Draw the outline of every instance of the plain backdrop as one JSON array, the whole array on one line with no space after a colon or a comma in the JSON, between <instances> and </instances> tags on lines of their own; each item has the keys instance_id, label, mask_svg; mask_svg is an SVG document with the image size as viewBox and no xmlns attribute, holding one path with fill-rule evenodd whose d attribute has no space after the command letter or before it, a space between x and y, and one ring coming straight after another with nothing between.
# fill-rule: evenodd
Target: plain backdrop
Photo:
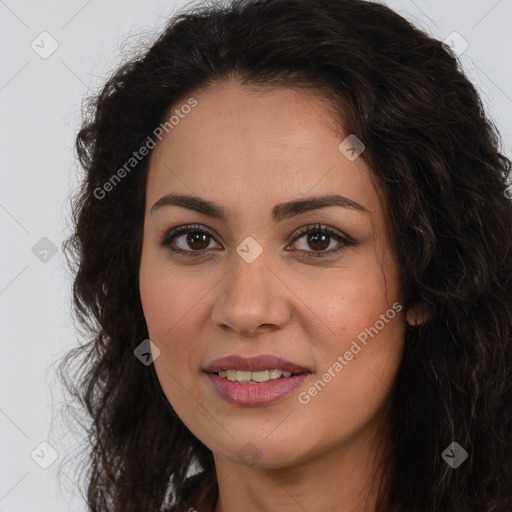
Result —
<instances>
[{"instance_id":1,"label":"plain backdrop","mask_svg":"<svg viewBox=\"0 0 512 512\"><path fill-rule=\"evenodd\" d=\"M69 197L78 184L78 170L74 152L74 140L81 121L81 103L87 95L97 91L100 86L139 41L152 41L169 16L187 3L182 1L90 0L49 0L44 2L12 0L0 0L0 44L1 52L0 83L1 152L0 169L0 334L0 512L76 512L88 509L75 488L75 473L83 440L59 418L63 397L54 369L62 355L78 343L79 335L71 317L71 276L60 247L70 232ZM440 40L456 37L469 45L459 58L467 74L480 92L488 113L502 133L505 154L512 158L512 67L510 56L512 45L512 3L508 0L390 0L383 2Z\"/></svg>"}]
</instances>

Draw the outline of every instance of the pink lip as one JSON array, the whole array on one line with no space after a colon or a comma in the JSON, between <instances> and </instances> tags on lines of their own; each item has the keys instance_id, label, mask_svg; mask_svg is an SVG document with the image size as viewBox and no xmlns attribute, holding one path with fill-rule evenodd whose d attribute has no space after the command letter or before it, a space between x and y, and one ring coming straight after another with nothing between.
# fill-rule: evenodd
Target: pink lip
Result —
<instances>
[{"instance_id":1,"label":"pink lip","mask_svg":"<svg viewBox=\"0 0 512 512\"><path fill-rule=\"evenodd\" d=\"M236 383L212 373L208 373L207 375L215 390L222 398L231 403L243 406L262 406L280 400L301 385L310 374L309 372L295 375L285 378L281 378L261 383L253 384L244 384Z\"/></svg>"},{"instance_id":2,"label":"pink lip","mask_svg":"<svg viewBox=\"0 0 512 512\"><path fill-rule=\"evenodd\" d=\"M277 356L264 354L252 357L245 357L234 354L213 361L203 370L209 374L218 372L221 370L234 370L259 371L274 368L289 371L295 374L300 374L310 372L310 370L294 363Z\"/></svg>"},{"instance_id":3,"label":"pink lip","mask_svg":"<svg viewBox=\"0 0 512 512\"><path fill-rule=\"evenodd\" d=\"M251 357L245 357L235 354L212 361L204 370L218 395L230 403L245 406L259 406L274 402L279 400L301 385L311 372L309 369L277 356L265 354ZM295 375L255 384L244 384L232 382L225 378L219 377L216 373L222 370L261 371L274 368L288 371Z\"/></svg>"}]
</instances>

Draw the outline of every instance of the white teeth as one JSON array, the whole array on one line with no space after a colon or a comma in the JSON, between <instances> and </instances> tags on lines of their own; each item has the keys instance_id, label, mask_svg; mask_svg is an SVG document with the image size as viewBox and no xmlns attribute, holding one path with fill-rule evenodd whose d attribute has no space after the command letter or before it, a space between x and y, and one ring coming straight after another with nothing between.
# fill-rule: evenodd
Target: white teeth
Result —
<instances>
[{"instance_id":1,"label":"white teeth","mask_svg":"<svg viewBox=\"0 0 512 512\"><path fill-rule=\"evenodd\" d=\"M270 380L269 374L269 370L266 370L262 371L252 372L251 379L257 382L264 382Z\"/></svg>"},{"instance_id":2,"label":"white teeth","mask_svg":"<svg viewBox=\"0 0 512 512\"><path fill-rule=\"evenodd\" d=\"M251 379L251 372L249 371L238 371L237 369L236 374L236 380L238 380L240 382L249 382Z\"/></svg>"},{"instance_id":3,"label":"white teeth","mask_svg":"<svg viewBox=\"0 0 512 512\"><path fill-rule=\"evenodd\" d=\"M273 368L271 369L253 372L249 371L233 370L223 370L218 372L219 376L234 382L251 383L255 383L264 382L277 379L281 377L290 377L293 372Z\"/></svg>"},{"instance_id":4,"label":"white teeth","mask_svg":"<svg viewBox=\"0 0 512 512\"><path fill-rule=\"evenodd\" d=\"M269 378L272 379L280 378L281 376L282 370L276 369L270 369L269 372Z\"/></svg>"}]
</instances>

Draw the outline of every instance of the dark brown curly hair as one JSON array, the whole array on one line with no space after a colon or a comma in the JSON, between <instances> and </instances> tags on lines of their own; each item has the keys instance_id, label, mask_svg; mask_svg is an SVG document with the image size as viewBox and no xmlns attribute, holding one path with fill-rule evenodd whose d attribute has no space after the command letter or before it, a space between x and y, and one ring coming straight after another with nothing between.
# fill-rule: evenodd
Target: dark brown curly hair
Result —
<instances>
[{"instance_id":1,"label":"dark brown curly hair","mask_svg":"<svg viewBox=\"0 0 512 512\"><path fill-rule=\"evenodd\" d=\"M382 185L391 215L394 244L407 306L423 302L430 318L425 324L407 328L403 358L392 393L394 454L389 493L378 512L511 512L512 506L512 205L505 192L512 163L502 153L499 131L486 115L480 97L449 48L382 4L361 0L233 0L227 4L203 4L175 14L154 44L118 69L90 101L75 145L84 174L81 186L72 200L74 231L63 247L74 274L73 297L74 312L88 339L66 355L58 372L73 400L77 400L88 414L87 435L89 441L86 501L92 512L159 511L202 495L213 506L218 492L212 452L190 432L167 402L153 366L143 366L133 353L148 334L138 289L148 156L142 158L104 193L108 181L154 133L171 107L215 82L234 77L243 85L314 88L344 114L343 126L367 145L362 156ZM470 456L456 471L443 461L442 451L455 440ZM192 491L186 474L194 467L202 472Z\"/></svg>"}]
</instances>

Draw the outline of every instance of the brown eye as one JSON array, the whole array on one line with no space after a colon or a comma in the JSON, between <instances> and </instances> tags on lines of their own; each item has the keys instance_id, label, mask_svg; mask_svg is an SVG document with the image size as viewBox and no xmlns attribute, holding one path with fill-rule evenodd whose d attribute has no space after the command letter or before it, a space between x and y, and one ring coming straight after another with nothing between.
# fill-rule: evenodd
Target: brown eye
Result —
<instances>
[{"instance_id":1,"label":"brown eye","mask_svg":"<svg viewBox=\"0 0 512 512\"><path fill-rule=\"evenodd\" d=\"M300 230L294 241L295 244L298 240L304 239L303 247L298 249L306 257L318 258L330 256L338 253L344 248L348 246L354 246L357 244L348 237L328 226L324 226L317 224L312 226L308 226ZM338 243L331 250L327 250L333 241Z\"/></svg>"},{"instance_id":2,"label":"brown eye","mask_svg":"<svg viewBox=\"0 0 512 512\"><path fill-rule=\"evenodd\" d=\"M307 236L307 243L315 250L319 250L321 251L326 249L330 245L330 241L331 235L326 234L322 233L317 233L311 234L310 232Z\"/></svg>"},{"instance_id":3,"label":"brown eye","mask_svg":"<svg viewBox=\"0 0 512 512\"><path fill-rule=\"evenodd\" d=\"M213 235L199 226L191 225L183 226L167 231L160 240L160 245L167 248L174 253L180 253L194 256L194 253L204 253L209 246L212 240L214 240Z\"/></svg>"},{"instance_id":4,"label":"brown eye","mask_svg":"<svg viewBox=\"0 0 512 512\"><path fill-rule=\"evenodd\" d=\"M195 250L200 250L208 248L210 236L208 234L201 232L191 232L182 236L186 236L185 240L189 247Z\"/></svg>"}]
</instances>

